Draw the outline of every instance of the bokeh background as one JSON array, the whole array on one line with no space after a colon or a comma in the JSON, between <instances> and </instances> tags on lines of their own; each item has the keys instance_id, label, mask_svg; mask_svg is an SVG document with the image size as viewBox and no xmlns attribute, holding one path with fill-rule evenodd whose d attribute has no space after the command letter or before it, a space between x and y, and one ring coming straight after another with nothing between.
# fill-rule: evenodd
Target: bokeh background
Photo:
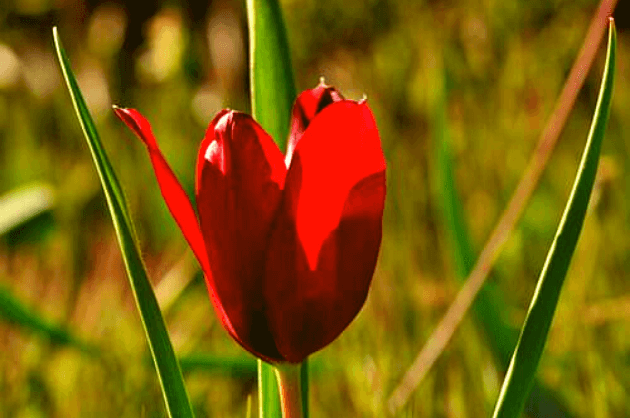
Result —
<instances>
[{"instance_id":1,"label":"bokeh background","mask_svg":"<svg viewBox=\"0 0 630 418\"><path fill-rule=\"evenodd\" d=\"M162 200L142 146L111 113L111 104L137 108L148 117L170 163L187 189L192 192L196 149L213 114L225 107L248 111L247 36L244 2L235 0L181 1L3 0L0 9L0 293L45 320L43 333L31 319L16 322L5 299L0 320L0 417L162 417L166 413L99 182L53 52L51 28L56 25L131 208L143 253L177 352L183 359L187 386L198 417L234 417L256 412L254 360L230 339L215 317L196 264ZM381 256L368 300L359 316L339 339L312 358L311 401L313 417L383 417L388 397L448 307L460 286L440 204L436 162L436 107L445 102L456 181L475 251L479 252L522 174L580 47L597 4L594 0L499 1L339 0L282 0L298 90L314 87L321 76L353 100L366 95L378 121L388 165L388 193ZM539 370L539 379L573 417L630 417L630 172L625 168L630 158L630 10L623 0L615 12L619 33L618 68L612 111L603 149L596 189ZM536 193L498 260L491 278L502 300L501 319L510 326L520 327L573 180L596 100L604 56L603 45ZM429 417L482 417L491 414L505 368L497 360L484 327L470 314L400 416ZM80 349L67 333L96 348L99 354ZM29 211L40 214L30 221L19 222Z\"/></svg>"}]
</instances>

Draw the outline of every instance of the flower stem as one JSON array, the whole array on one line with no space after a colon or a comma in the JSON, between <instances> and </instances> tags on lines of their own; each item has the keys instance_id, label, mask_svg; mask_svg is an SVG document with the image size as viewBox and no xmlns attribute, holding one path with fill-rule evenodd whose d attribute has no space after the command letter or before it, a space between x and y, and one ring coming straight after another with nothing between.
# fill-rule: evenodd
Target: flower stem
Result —
<instances>
[{"instance_id":1,"label":"flower stem","mask_svg":"<svg viewBox=\"0 0 630 418\"><path fill-rule=\"evenodd\" d=\"M283 418L303 418L303 412L300 369L300 365L289 364L275 365L275 371L278 383L281 401L282 413Z\"/></svg>"}]
</instances>

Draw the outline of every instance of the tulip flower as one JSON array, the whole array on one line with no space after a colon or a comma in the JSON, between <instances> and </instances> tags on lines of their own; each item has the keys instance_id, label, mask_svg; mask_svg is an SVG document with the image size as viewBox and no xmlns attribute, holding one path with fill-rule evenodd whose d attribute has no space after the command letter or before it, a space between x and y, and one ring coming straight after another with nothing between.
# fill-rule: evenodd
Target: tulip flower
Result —
<instances>
[{"instance_id":1,"label":"tulip flower","mask_svg":"<svg viewBox=\"0 0 630 418\"><path fill-rule=\"evenodd\" d=\"M273 363L298 363L330 343L348 326L364 304L375 267L380 246L385 192L385 162L375 121L366 101L345 100L337 90L322 83L314 89L303 92L293 106L289 140L285 157L262 126L245 113L222 109L210 123L200 147L196 164L196 195L197 213L159 149L148 122L137 110L114 107L115 113L146 145L164 199L202 267L213 304L224 327L239 344L258 357Z\"/></svg>"}]
</instances>

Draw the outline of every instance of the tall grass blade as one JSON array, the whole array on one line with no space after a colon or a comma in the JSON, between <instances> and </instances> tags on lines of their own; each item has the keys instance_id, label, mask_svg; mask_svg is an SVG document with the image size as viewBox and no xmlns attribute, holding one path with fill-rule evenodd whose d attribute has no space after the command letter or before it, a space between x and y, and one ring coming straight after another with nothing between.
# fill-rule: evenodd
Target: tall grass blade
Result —
<instances>
[{"instance_id":1,"label":"tall grass blade","mask_svg":"<svg viewBox=\"0 0 630 418\"><path fill-rule=\"evenodd\" d=\"M254 117L274 139L281 150L285 150L289 131L291 110L296 94L292 70L290 54L282 13L277 0L247 0L247 8L250 49L250 81L252 112Z\"/></svg>"},{"instance_id":2,"label":"tall grass blade","mask_svg":"<svg viewBox=\"0 0 630 418\"><path fill-rule=\"evenodd\" d=\"M569 266L583 223L596 174L601 146L609 113L612 94L615 64L616 34L612 18L609 24L609 36L606 63L597 104L587 142L573 187L572 191L542 271L508 370L494 412L494 418L515 418L520 416L527 396L532 385L538 364L542 354L558 300L561 288Z\"/></svg>"},{"instance_id":3,"label":"tall grass blade","mask_svg":"<svg viewBox=\"0 0 630 418\"><path fill-rule=\"evenodd\" d=\"M137 307L141 317L165 401L167 412L170 417L193 417L194 415L188 398L179 364L176 358L156 299L147 276L134 236L132 224L121 188L101 143L99 136L71 69L69 61L60 41L56 27L53 28L53 36L58 58L78 117L88 144L101 181L118 239Z\"/></svg>"},{"instance_id":4,"label":"tall grass blade","mask_svg":"<svg viewBox=\"0 0 630 418\"><path fill-rule=\"evenodd\" d=\"M446 98L447 90L445 82L436 103L434 115L437 173L439 184L436 188L440 195L441 211L446 229L450 238L450 243L456 268L456 276L462 283L472 271L476 259L464 215L464 211L456 187L452 157L449 147L450 136L448 125L446 108L447 104ZM518 339L518 330L508 324L500 313L507 312L507 306L500 291L492 281L487 281L480 290L472 306L477 323L481 325L486 336L486 340L499 364L504 368L508 366L513 348ZM559 396L543 386L535 380L524 409L532 416L555 418L568 418L572 416L565 406L561 404Z\"/></svg>"}]
</instances>

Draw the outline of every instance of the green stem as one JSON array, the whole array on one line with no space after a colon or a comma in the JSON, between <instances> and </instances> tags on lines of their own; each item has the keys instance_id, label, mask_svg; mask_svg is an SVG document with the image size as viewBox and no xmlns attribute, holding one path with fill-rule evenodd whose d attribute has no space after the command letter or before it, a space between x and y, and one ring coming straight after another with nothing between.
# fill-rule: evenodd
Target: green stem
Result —
<instances>
[{"instance_id":1,"label":"green stem","mask_svg":"<svg viewBox=\"0 0 630 418\"><path fill-rule=\"evenodd\" d=\"M275 370L280 394L283 418L303 418L302 392L301 387L301 372L300 365L286 364L275 366Z\"/></svg>"}]
</instances>

